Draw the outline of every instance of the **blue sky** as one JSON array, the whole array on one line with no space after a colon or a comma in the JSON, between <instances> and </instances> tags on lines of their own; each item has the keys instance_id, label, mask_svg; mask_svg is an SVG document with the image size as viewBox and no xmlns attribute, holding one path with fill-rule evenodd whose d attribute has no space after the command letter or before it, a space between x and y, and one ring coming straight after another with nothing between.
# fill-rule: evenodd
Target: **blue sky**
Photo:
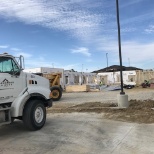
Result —
<instances>
[{"instance_id":1,"label":"blue sky","mask_svg":"<svg viewBox=\"0 0 154 154\"><path fill-rule=\"evenodd\" d=\"M15 56L22 55L25 57L25 68L46 67L51 67L68 69L72 69L79 71L89 72L103 68L107 66L106 53L108 53L108 65L119 65L118 44L118 38L116 16L116 0L21 0L0 0L0 53L7 52ZM153 69L154 67L154 0L119 0L121 35L121 45L122 49L123 65L130 66L128 65L145 69Z\"/></svg>"}]
</instances>

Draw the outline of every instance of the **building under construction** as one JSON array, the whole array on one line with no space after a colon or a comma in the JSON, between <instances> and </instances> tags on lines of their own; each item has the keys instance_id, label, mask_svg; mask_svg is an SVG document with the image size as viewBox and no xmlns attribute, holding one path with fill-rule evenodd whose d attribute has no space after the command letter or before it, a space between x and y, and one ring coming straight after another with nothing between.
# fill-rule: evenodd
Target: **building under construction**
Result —
<instances>
[{"instance_id":1,"label":"building under construction","mask_svg":"<svg viewBox=\"0 0 154 154\"><path fill-rule=\"evenodd\" d=\"M148 82L154 83L154 70L144 70L139 68L133 67L127 67L123 66L122 68L123 72L123 80L124 84L126 82L135 82L137 86L141 85L145 80L150 81ZM108 85L113 84L120 84L120 66L118 65L112 65L114 66L106 67L106 68L95 71L92 73L97 73L97 82L98 82L102 81L103 83Z\"/></svg>"}]
</instances>

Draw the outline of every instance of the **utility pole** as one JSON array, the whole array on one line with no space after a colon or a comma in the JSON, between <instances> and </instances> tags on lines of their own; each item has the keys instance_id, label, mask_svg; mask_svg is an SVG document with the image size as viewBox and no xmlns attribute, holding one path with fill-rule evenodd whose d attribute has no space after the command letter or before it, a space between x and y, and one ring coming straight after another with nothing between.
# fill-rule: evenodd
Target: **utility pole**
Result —
<instances>
[{"instance_id":1,"label":"utility pole","mask_svg":"<svg viewBox=\"0 0 154 154\"><path fill-rule=\"evenodd\" d=\"M108 68L108 53L106 53L106 56L107 66Z\"/></svg>"},{"instance_id":2,"label":"utility pole","mask_svg":"<svg viewBox=\"0 0 154 154\"><path fill-rule=\"evenodd\" d=\"M128 58L128 63L130 67L130 58Z\"/></svg>"},{"instance_id":3,"label":"utility pole","mask_svg":"<svg viewBox=\"0 0 154 154\"><path fill-rule=\"evenodd\" d=\"M54 68L54 63L52 63L52 67Z\"/></svg>"},{"instance_id":4,"label":"utility pole","mask_svg":"<svg viewBox=\"0 0 154 154\"><path fill-rule=\"evenodd\" d=\"M120 70L121 84L121 93L119 94L125 94L124 90L123 89L123 74L122 70L123 70L122 64L122 60L121 47L121 40L120 31L120 27L119 12L119 4L118 0L116 0L116 6L117 16L117 20L118 34L118 38L119 50L119 54L120 66Z\"/></svg>"},{"instance_id":5,"label":"utility pole","mask_svg":"<svg viewBox=\"0 0 154 154\"><path fill-rule=\"evenodd\" d=\"M83 72L83 63L82 65L82 74Z\"/></svg>"},{"instance_id":6,"label":"utility pole","mask_svg":"<svg viewBox=\"0 0 154 154\"><path fill-rule=\"evenodd\" d=\"M82 63L82 67L81 76L81 86L83 83L83 65Z\"/></svg>"},{"instance_id":7,"label":"utility pole","mask_svg":"<svg viewBox=\"0 0 154 154\"><path fill-rule=\"evenodd\" d=\"M129 105L128 99L128 95L125 95L125 93L123 89L123 73L122 60L121 45L120 29L120 25L119 14L119 4L118 0L116 0L116 4L117 18L118 35L118 40L119 50L119 54L120 68L121 85L121 91L119 96L118 94L118 106L121 107L128 107Z\"/></svg>"}]
</instances>

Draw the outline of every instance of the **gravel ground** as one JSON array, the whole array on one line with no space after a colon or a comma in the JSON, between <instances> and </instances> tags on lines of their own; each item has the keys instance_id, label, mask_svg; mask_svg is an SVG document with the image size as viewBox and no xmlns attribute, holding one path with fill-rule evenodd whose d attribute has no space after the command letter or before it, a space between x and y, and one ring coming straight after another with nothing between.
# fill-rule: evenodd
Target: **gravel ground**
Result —
<instances>
[{"instance_id":1,"label":"gravel ground","mask_svg":"<svg viewBox=\"0 0 154 154\"><path fill-rule=\"evenodd\" d=\"M104 113L97 114L95 113L81 113L75 112L73 113L52 113L47 115L47 121L45 125L41 130L32 132L26 130L22 122L16 119L14 123L0 127L0 154L65 154L130 154L154 154L154 124L140 124L124 122L117 121L116 119L110 120L104 118ZM109 105L102 103L105 102L117 102L117 95L121 91L114 91L110 92L104 91L99 92L75 93L63 93L63 96L61 100L57 102L54 102L53 108L59 106L63 107L82 104L88 102L102 102L99 104L95 103L99 108L99 105ZM154 93L154 89L147 89L136 88L129 90L124 90L129 97L129 101L131 99L144 100L153 99ZM131 109L131 115L138 114L134 111L132 114L132 107ZM119 116L116 112L112 117ZM138 111L140 111L139 105L137 107ZM110 114L108 119L112 119ZM127 113L126 118L130 118ZM89 103L87 103L87 107L89 108ZM146 115L141 114L140 119L141 117ZM152 114L151 112L152 118L154 117ZM149 104L152 108L151 104Z\"/></svg>"},{"instance_id":2,"label":"gravel ground","mask_svg":"<svg viewBox=\"0 0 154 154\"><path fill-rule=\"evenodd\" d=\"M0 128L0 154L154 154L154 124L140 124L130 123L108 120L103 118L102 114L88 113L56 113L54 114L49 114L47 117L47 121L45 125L41 130L37 131L27 131L21 121L17 120L11 125L5 125Z\"/></svg>"},{"instance_id":3,"label":"gravel ground","mask_svg":"<svg viewBox=\"0 0 154 154\"><path fill-rule=\"evenodd\" d=\"M108 91L102 90L104 91L92 92L82 92L66 93L64 92L62 97L60 101L56 102L53 103L59 105L57 104L65 105L80 104L88 102L93 102L110 103L117 103L117 94L118 96L120 92L119 90L115 91ZM125 93L128 95L128 99L131 100L146 100L151 99L149 100L154 100L154 89L148 88L142 88L138 87L140 88L128 89L124 89Z\"/></svg>"},{"instance_id":4,"label":"gravel ground","mask_svg":"<svg viewBox=\"0 0 154 154\"><path fill-rule=\"evenodd\" d=\"M108 119L133 122L138 123L154 123L154 110L151 108L154 108L154 89L146 88L135 88L133 89L125 90L126 93L129 97L129 102L130 104L128 108L119 108L118 105L117 99L117 95L119 95L120 91L108 91L90 92L70 93L65 93L63 94L63 98L58 102L54 102L54 103L53 107L48 110L48 113L67 113L78 112L83 113L87 112L87 113L91 112L100 113L104 113L104 117Z\"/></svg>"}]
</instances>

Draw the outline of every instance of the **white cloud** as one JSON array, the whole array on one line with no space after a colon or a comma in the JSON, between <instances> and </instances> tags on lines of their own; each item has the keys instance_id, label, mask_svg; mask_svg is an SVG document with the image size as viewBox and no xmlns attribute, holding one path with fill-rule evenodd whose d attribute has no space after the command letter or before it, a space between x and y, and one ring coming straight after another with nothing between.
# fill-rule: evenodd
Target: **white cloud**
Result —
<instances>
[{"instance_id":1,"label":"white cloud","mask_svg":"<svg viewBox=\"0 0 154 154\"><path fill-rule=\"evenodd\" d=\"M39 59L35 58L35 59L31 57L32 58L25 58L25 68L31 68L44 67L51 67L52 69L53 65L49 62L45 61L38 58Z\"/></svg>"},{"instance_id":2,"label":"white cloud","mask_svg":"<svg viewBox=\"0 0 154 154\"><path fill-rule=\"evenodd\" d=\"M0 15L5 18L9 20L11 19L15 19L19 21L21 21L27 24L35 24L39 25L53 29L56 29L70 32L70 34L74 36L79 38L83 38L87 37L91 35L91 33L95 33L94 28L96 32L98 31L100 27L99 27L104 21L105 23L105 17L104 17L97 12L91 12L91 10L85 5L89 2L86 0L71 0L67 1L59 0L46 1L42 0L23 0L25 1L17 0L0 0ZM96 3L100 2L98 1L94 2Z\"/></svg>"},{"instance_id":3,"label":"white cloud","mask_svg":"<svg viewBox=\"0 0 154 154\"><path fill-rule=\"evenodd\" d=\"M148 33L154 33L154 25L150 25L146 30L145 28L145 32Z\"/></svg>"},{"instance_id":4,"label":"white cloud","mask_svg":"<svg viewBox=\"0 0 154 154\"><path fill-rule=\"evenodd\" d=\"M151 10L145 13L144 13L138 15L134 14L134 16L130 18L131 17L128 17L122 20L121 22L121 26L128 26L129 24L129 28L131 25L131 27L135 27L137 29L141 26L145 25L143 23L149 22L150 19L151 21L154 17L154 11Z\"/></svg>"},{"instance_id":5,"label":"white cloud","mask_svg":"<svg viewBox=\"0 0 154 154\"><path fill-rule=\"evenodd\" d=\"M117 38L113 36L109 37L110 36L107 36L103 37L98 37L98 38L94 40L94 44L97 44L97 48L95 48L99 51L108 52L112 52L113 53L118 51L118 43Z\"/></svg>"},{"instance_id":6,"label":"white cloud","mask_svg":"<svg viewBox=\"0 0 154 154\"><path fill-rule=\"evenodd\" d=\"M128 59L128 56L131 60L131 61L140 63L153 60L154 54L154 42L150 43L146 43L142 44L144 43L132 42L124 42L122 46L123 56L126 59L124 60Z\"/></svg>"},{"instance_id":7,"label":"white cloud","mask_svg":"<svg viewBox=\"0 0 154 154\"><path fill-rule=\"evenodd\" d=\"M121 29L121 33L132 32L136 31L136 28L132 27L126 27ZM116 31L117 31L117 30L116 29Z\"/></svg>"},{"instance_id":8,"label":"white cloud","mask_svg":"<svg viewBox=\"0 0 154 154\"><path fill-rule=\"evenodd\" d=\"M124 3L122 5L120 2L121 6L119 7L130 7L128 6L133 5L141 2L142 1L144 0L134 0L132 1L124 1Z\"/></svg>"},{"instance_id":9,"label":"white cloud","mask_svg":"<svg viewBox=\"0 0 154 154\"><path fill-rule=\"evenodd\" d=\"M86 62L93 62L93 60L91 59L87 59Z\"/></svg>"},{"instance_id":10,"label":"white cloud","mask_svg":"<svg viewBox=\"0 0 154 154\"><path fill-rule=\"evenodd\" d=\"M2 49L6 49L10 46L6 45L0 45L0 48Z\"/></svg>"},{"instance_id":11,"label":"white cloud","mask_svg":"<svg viewBox=\"0 0 154 154\"><path fill-rule=\"evenodd\" d=\"M20 52L13 54L14 56L19 57L21 55L25 58L31 58L33 56L31 54L23 52Z\"/></svg>"},{"instance_id":12,"label":"white cloud","mask_svg":"<svg viewBox=\"0 0 154 154\"><path fill-rule=\"evenodd\" d=\"M34 55L33 57L27 58L25 58L25 67L26 69L31 68L45 67L56 68L62 68L66 70L68 70L73 69L77 71L81 71L81 64L76 63L76 64L63 65L54 61L48 61L44 58L46 57L39 58L41 57L35 57L34 59Z\"/></svg>"},{"instance_id":13,"label":"white cloud","mask_svg":"<svg viewBox=\"0 0 154 154\"><path fill-rule=\"evenodd\" d=\"M11 48L12 51L20 51L22 49L16 48Z\"/></svg>"},{"instance_id":14,"label":"white cloud","mask_svg":"<svg viewBox=\"0 0 154 154\"><path fill-rule=\"evenodd\" d=\"M154 55L154 42L147 43L143 42L145 43L134 41L122 41L121 44L121 48L123 63L127 64L128 62L128 57L130 60L131 64L144 67L144 65L145 63L154 61L153 59ZM99 47L99 50L104 52L108 52L108 57L112 59L112 63L119 63L119 53L118 42L115 41L111 39L106 39L108 40L102 40L102 45L100 42L98 49ZM110 62L111 64L111 61Z\"/></svg>"},{"instance_id":15,"label":"white cloud","mask_svg":"<svg viewBox=\"0 0 154 154\"><path fill-rule=\"evenodd\" d=\"M60 68L64 68L65 70L69 70L74 69L76 71L81 71L80 65L78 64L68 64L70 65L66 65Z\"/></svg>"},{"instance_id":16,"label":"white cloud","mask_svg":"<svg viewBox=\"0 0 154 154\"><path fill-rule=\"evenodd\" d=\"M88 48L82 47L77 49L73 49L72 48L71 53L79 53L84 55L88 57L92 56L91 55L91 53L90 53Z\"/></svg>"}]
</instances>

